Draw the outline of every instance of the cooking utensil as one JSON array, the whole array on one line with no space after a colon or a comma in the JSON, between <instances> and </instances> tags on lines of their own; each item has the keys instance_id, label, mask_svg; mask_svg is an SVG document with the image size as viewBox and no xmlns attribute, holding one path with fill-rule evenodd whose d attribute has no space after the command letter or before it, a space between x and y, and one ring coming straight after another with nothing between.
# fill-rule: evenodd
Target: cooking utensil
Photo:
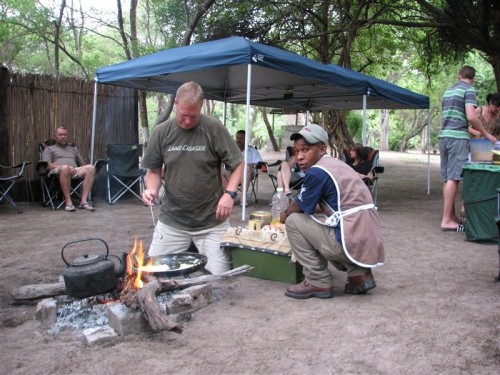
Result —
<instances>
[{"instance_id":1,"label":"cooking utensil","mask_svg":"<svg viewBox=\"0 0 500 375\"><path fill-rule=\"evenodd\" d=\"M122 276L125 270L127 253L124 252L121 259L113 255L109 255L109 248L107 244L104 240L97 238L89 238L70 242L63 246L61 252L61 256L64 262L68 267L63 271L63 276L67 294L77 298L83 298L96 295L116 288L118 276ZM77 258L70 262L66 259L65 252L68 246L85 241L99 241L104 244L106 251L105 255L93 254L86 254ZM116 257L121 265L116 269L115 264L109 257Z\"/></svg>"},{"instance_id":2,"label":"cooking utensil","mask_svg":"<svg viewBox=\"0 0 500 375\"><path fill-rule=\"evenodd\" d=\"M144 264L147 265L141 267L142 272L150 273L159 278L167 278L175 276L184 275L195 272L203 268L207 262L207 256L197 253L184 252L184 253L167 254L163 255L149 257L144 260Z\"/></svg>"}]
</instances>

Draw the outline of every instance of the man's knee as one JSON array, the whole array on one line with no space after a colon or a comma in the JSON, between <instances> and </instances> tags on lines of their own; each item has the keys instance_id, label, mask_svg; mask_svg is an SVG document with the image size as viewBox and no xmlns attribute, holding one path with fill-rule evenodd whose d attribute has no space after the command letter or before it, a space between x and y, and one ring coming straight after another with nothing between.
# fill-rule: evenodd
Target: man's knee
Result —
<instances>
[{"instance_id":1,"label":"man's knee","mask_svg":"<svg viewBox=\"0 0 500 375\"><path fill-rule=\"evenodd\" d=\"M80 172L78 177L88 178L91 177L91 178L95 176L95 167L92 165L87 165L80 167Z\"/></svg>"},{"instance_id":2,"label":"man's knee","mask_svg":"<svg viewBox=\"0 0 500 375\"><path fill-rule=\"evenodd\" d=\"M303 214L295 213L287 217L285 224L286 230L298 231L296 230L301 227L301 223L303 219Z\"/></svg>"}]
</instances>

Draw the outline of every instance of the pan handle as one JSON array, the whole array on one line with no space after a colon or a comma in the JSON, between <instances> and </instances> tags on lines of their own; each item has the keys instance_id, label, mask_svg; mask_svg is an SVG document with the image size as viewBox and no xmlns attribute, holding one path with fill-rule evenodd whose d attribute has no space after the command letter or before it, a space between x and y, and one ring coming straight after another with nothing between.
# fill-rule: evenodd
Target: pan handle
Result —
<instances>
[{"instance_id":1,"label":"pan handle","mask_svg":"<svg viewBox=\"0 0 500 375\"><path fill-rule=\"evenodd\" d=\"M66 259L64 256L64 252L65 250L68 246L73 244L82 242L95 240L100 241L103 243L106 248L106 252L105 259L109 258L108 257L109 251L109 247L107 243L102 239L98 238L86 238L88 239L84 239L72 241L64 245L61 251L61 256L65 264L66 264L69 268L70 264Z\"/></svg>"}]
</instances>

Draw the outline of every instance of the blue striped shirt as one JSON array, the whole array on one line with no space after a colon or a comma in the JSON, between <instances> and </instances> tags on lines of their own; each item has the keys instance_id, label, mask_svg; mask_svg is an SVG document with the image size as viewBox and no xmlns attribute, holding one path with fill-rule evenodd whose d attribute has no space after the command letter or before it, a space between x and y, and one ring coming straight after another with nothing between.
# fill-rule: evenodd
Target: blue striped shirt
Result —
<instances>
[{"instance_id":1,"label":"blue striped shirt","mask_svg":"<svg viewBox=\"0 0 500 375\"><path fill-rule=\"evenodd\" d=\"M442 127L438 138L460 138L467 139L469 138L467 130L468 126L465 109L467 105L477 106L476 92L473 86L463 81L459 81L444 92L442 103Z\"/></svg>"}]
</instances>

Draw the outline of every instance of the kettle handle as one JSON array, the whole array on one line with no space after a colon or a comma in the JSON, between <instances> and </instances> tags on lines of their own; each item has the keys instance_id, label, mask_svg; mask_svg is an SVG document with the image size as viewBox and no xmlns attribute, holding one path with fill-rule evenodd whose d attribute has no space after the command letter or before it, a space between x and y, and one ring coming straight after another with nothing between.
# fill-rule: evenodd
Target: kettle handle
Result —
<instances>
[{"instance_id":1,"label":"kettle handle","mask_svg":"<svg viewBox=\"0 0 500 375\"><path fill-rule=\"evenodd\" d=\"M66 264L69 268L70 264L66 259L64 256L64 252L67 247L68 246L76 243L94 240L100 241L104 244L106 248L106 252L105 259L107 259L108 258L109 250L108 244L103 240L99 238L86 238L88 239L84 239L72 241L64 245L61 251L61 256L65 264Z\"/></svg>"}]
</instances>

